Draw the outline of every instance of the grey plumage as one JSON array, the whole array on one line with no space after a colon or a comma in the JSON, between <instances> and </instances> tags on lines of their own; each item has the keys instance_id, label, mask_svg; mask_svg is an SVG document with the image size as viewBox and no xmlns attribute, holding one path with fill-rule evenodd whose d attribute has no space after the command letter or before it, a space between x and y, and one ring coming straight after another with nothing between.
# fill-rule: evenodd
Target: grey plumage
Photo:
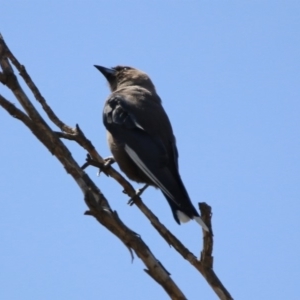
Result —
<instances>
[{"instance_id":1,"label":"grey plumage","mask_svg":"<svg viewBox=\"0 0 300 300\"><path fill-rule=\"evenodd\" d=\"M110 69L99 66L94 66L107 78L112 93L105 103L103 114L103 121L106 128L109 146L114 157L120 168L130 179L134 181L151 185L160 189L169 203L175 220L179 224L193 218L206 230L208 229L191 202L187 192L179 174L178 165L178 155L175 138L173 132L169 119L162 106L161 101L150 78L143 72L130 67L119 66Z\"/></svg>"}]
</instances>

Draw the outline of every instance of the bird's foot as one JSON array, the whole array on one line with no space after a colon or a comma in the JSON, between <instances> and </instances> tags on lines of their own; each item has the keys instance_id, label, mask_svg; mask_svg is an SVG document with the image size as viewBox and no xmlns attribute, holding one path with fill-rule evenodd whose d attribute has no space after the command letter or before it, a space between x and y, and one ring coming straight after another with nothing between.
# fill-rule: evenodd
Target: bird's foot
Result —
<instances>
[{"instance_id":1,"label":"bird's foot","mask_svg":"<svg viewBox=\"0 0 300 300\"><path fill-rule=\"evenodd\" d=\"M99 169L97 175L98 176L100 176L101 172L109 167L114 163L115 163L115 159L111 156L103 159L104 161L104 163L102 167L99 167Z\"/></svg>"},{"instance_id":2,"label":"bird's foot","mask_svg":"<svg viewBox=\"0 0 300 300\"><path fill-rule=\"evenodd\" d=\"M93 166L99 168L99 172L98 170L97 176L99 176L101 172L105 172L106 169L115 162L114 158L112 157L108 157L104 159L104 163L93 160L89 154L87 154L86 160L85 164L80 168L83 169L84 169L88 167L89 166Z\"/></svg>"},{"instance_id":3,"label":"bird's foot","mask_svg":"<svg viewBox=\"0 0 300 300\"><path fill-rule=\"evenodd\" d=\"M129 198L128 205L133 206L131 205L135 204L136 199L146 190L149 185L147 184L146 184L141 188L136 190L136 194L130 199Z\"/></svg>"}]
</instances>

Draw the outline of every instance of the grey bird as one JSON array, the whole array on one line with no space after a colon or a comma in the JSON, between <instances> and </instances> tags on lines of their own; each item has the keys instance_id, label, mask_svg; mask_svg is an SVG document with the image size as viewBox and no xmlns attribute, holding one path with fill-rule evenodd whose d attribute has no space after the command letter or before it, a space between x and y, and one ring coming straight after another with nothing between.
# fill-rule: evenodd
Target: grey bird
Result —
<instances>
[{"instance_id":1,"label":"grey bird","mask_svg":"<svg viewBox=\"0 0 300 300\"><path fill-rule=\"evenodd\" d=\"M161 100L157 93L154 85L147 74L134 68L126 66L119 66L112 68L107 68L95 65L96 68L104 75L108 82L112 93L105 102L103 113L103 122L107 130L108 143L115 160L118 164L121 170L126 174L128 178L139 183L144 183L159 188L167 200L171 208L174 218L178 224L194 219L201 225L204 230L209 231L208 228L199 215L192 203L180 176L178 166L178 154L176 143L171 124L167 115L161 104Z\"/></svg>"}]
</instances>

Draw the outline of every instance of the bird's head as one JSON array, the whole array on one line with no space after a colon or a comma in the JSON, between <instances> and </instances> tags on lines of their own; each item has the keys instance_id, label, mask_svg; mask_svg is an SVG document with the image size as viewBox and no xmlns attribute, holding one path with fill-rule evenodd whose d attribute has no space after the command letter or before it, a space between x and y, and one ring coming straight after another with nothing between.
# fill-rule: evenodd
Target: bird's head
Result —
<instances>
[{"instance_id":1,"label":"bird's head","mask_svg":"<svg viewBox=\"0 0 300 300\"><path fill-rule=\"evenodd\" d=\"M104 75L108 82L112 92L122 87L131 86L140 86L147 89L151 91L155 91L155 88L151 80L147 74L137 69L131 67L125 66L117 66L112 68L108 68L96 65L94 66Z\"/></svg>"}]
</instances>

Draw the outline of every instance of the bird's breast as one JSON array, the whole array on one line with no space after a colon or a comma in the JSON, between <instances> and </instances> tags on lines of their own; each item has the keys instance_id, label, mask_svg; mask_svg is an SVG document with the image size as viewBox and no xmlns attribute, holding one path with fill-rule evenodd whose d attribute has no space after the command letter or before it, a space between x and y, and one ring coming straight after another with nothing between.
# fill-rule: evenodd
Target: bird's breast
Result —
<instances>
[{"instance_id":1,"label":"bird's breast","mask_svg":"<svg viewBox=\"0 0 300 300\"><path fill-rule=\"evenodd\" d=\"M153 183L135 163L134 163L125 150L125 145L122 141L116 140L108 130L107 133L107 140L111 151L115 160L118 164L121 170L125 173L128 178L134 181L141 183L146 183L150 185L155 186Z\"/></svg>"}]
</instances>

